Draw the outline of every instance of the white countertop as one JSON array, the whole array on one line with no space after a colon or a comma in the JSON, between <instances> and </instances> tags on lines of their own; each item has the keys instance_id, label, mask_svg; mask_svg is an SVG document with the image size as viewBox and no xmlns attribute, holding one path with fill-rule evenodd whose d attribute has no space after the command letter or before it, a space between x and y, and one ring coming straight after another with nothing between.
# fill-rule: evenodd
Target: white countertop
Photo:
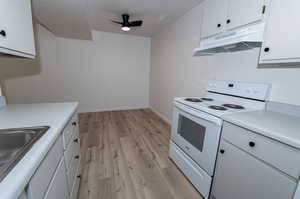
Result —
<instances>
[{"instance_id":1,"label":"white countertop","mask_svg":"<svg viewBox=\"0 0 300 199\"><path fill-rule=\"evenodd\" d=\"M76 110L78 105L77 101L72 103L60 103L38 104L10 105L0 109L0 129L25 127L40 126L50 126L50 128L33 146L30 150L3 180L0 184L1 199L16 199L22 192L28 183L30 179L47 153L58 137L69 120Z\"/></svg>"},{"instance_id":2,"label":"white countertop","mask_svg":"<svg viewBox=\"0 0 300 199\"><path fill-rule=\"evenodd\" d=\"M269 111L253 111L249 112L230 114L222 116L224 120L237 125L258 133L286 144L294 147L300 150L300 117L293 116L277 112Z\"/></svg>"}]
</instances>

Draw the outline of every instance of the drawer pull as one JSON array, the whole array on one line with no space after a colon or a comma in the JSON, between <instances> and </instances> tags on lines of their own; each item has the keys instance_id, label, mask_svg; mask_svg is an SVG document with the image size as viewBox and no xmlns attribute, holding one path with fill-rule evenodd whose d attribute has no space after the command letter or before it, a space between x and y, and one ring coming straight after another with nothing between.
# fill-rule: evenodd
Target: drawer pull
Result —
<instances>
[{"instance_id":1,"label":"drawer pull","mask_svg":"<svg viewBox=\"0 0 300 199\"><path fill-rule=\"evenodd\" d=\"M269 52L270 50L269 46L268 48L267 46L264 50L264 52Z\"/></svg>"},{"instance_id":2,"label":"drawer pull","mask_svg":"<svg viewBox=\"0 0 300 199\"><path fill-rule=\"evenodd\" d=\"M77 178L81 178L81 175L77 175Z\"/></svg>"},{"instance_id":3,"label":"drawer pull","mask_svg":"<svg viewBox=\"0 0 300 199\"><path fill-rule=\"evenodd\" d=\"M79 139L77 138L73 140L76 144L77 143L79 142Z\"/></svg>"},{"instance_id":4,"label":"drawer pull","mask_svg":"<svg viewBox=\"0 0 300 199\"><path fill-rule=\"evenodd\" d=\"M222 148L220 151L221 154L224 154L225 152L224 148L223 150Z\"/></svg>"},{"instance_id":5,"label":"drawer pull","mask_svg":"<svg viewBox=\"0 0 300 199\"><path fill-rule=\"evenodd\" d=\"M76 158L74 159L79 159L80 156L78 155L74 157Z\"/></svg>"},{"instance_id":6,"label":"drawer pull","mask_svg":"<svg viewBox=\"0 0 300 199\"><path fill-rule=\"evenodd\" d=\"M74 126L77 126L77 122L72 122L73 127Z\"/></svg>"},{"instance_id":7,"label":"drawer pull","mask_svg":"<svg viewBox=\"0 0 300 199\"><path fill-rule=\"evenodd\" d=\"M251 141L249 143L250 148L251 147L255 147L255 142Z\"/></svg>"},{"instance_id":8,"label":"drawer pull","mask_svg":"<svg viewBox=\"0 0 300 199\"><path fill-rule=\"evenodd\" d=\"M1 30L0 32L0 36L1 35L4 37L6 37L6 31L5 30Z\"/></svg>"}]
</instances>

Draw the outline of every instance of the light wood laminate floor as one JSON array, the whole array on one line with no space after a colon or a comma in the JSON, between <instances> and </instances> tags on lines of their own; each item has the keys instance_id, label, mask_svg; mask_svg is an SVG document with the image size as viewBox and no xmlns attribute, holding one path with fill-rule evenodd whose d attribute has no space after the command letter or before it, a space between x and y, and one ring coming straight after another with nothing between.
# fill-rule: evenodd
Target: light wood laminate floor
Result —
<instances>
[{"instance_id":1,"label":"light wood laminate floor","mask_svg":"<svg viewBox=\"0 0 300 199\"><path fill-rule=\"evenodd\" d=\"M140 109L138 110L87 113L80 114L81 157L82 159L82 179L79 192L79 199L203 199L200 195L177 168L168 158L168 151L170 135L170 126L159 118L155 113L148 109Z\"/></svg>"}]
</instances>

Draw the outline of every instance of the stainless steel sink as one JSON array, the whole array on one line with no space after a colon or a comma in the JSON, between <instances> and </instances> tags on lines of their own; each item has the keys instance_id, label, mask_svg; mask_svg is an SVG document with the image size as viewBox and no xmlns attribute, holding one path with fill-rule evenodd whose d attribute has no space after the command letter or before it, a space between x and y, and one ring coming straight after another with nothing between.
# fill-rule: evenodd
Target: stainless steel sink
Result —
<instances>
[{"instance_id":1,"label":"stainless steel sink","mask_svg":"<svg viewBox=\"0 0 300 199\"><path fill-rule=\"evenodd\" d=\"M21 128L15 129L1 129L0 132L0 183L3 179L10 171L21 159L29 150L34 144L49 128L48 126L42 126L38 127Z\"/></svg>"}]
</instances>

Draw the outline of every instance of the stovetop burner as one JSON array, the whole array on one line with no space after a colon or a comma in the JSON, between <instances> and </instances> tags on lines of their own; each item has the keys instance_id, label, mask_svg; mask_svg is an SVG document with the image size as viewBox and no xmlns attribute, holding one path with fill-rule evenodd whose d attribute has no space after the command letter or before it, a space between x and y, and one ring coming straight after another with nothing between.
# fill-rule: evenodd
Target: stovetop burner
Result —
<instances>
[{"instance_id":1,"label":"stovetop burner","mask_svg":"<svg viewBox=\"0 0 300 199\"><path fill-rule=\"evenodd\" d=\"M246 109L244 107L239 105L233 104L223 104L224 107L226 107L234 109Z\"/></svg>"},{"instance_id":2,"label":"stovetop burner","mask_svg":"<svg viewBox=\"0 0 300 199\"><path fill-rule=\"evenodd\" d=\"M206 101L215 101L211 98L201 98L201 100Z\"/></svg>"},{"instance_id":3,"label":"stovetop burner","mask_svg":"<svg viewBox=\"0 0 300 199\"><path fill-rule=\"evenodd\" d=\"M217 110L224 111L228 109L222 106L209 106L210 110L211 109Z\"/></svg>"},{"instance_id":4,"label":"stovetop burner","mask_svg":"<svg viewBox=\"0 0 300 199\"><path fill-rule=\"evenodd\" d=\"M187 98L184 100L191 102L202 102L202 100L198 98Z\"/></svg>"}]
</instances>

